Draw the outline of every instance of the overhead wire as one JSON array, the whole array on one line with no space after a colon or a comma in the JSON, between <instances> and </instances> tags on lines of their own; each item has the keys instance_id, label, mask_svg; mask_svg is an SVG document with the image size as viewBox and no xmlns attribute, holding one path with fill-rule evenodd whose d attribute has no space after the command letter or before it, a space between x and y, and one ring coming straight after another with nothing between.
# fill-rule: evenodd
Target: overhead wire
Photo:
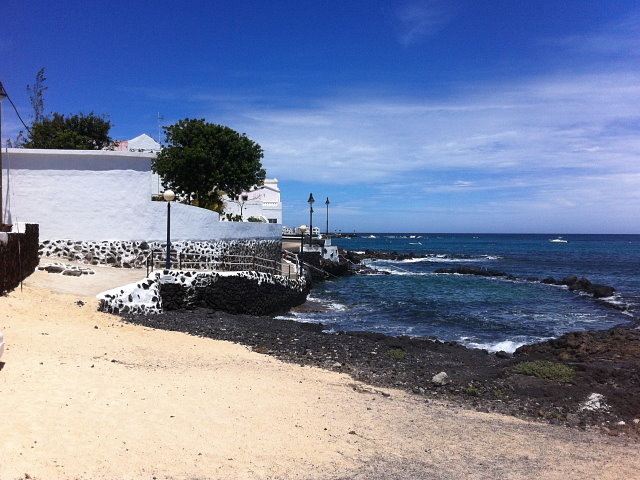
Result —
<instances>
[{"instance_id":1,"label":"overhead wire","mask_svg":"<svg viewBox=\"0 0 640 480\"><path fill-rule=\"evenodd\" d=\"M6 90L6 89L3 88L5 94L7 99L8 99L16 114L22 124L29 134L31 134L31 130L30 129L23 120L16 107L14 103Z\"/></svg>"}]
</instances>

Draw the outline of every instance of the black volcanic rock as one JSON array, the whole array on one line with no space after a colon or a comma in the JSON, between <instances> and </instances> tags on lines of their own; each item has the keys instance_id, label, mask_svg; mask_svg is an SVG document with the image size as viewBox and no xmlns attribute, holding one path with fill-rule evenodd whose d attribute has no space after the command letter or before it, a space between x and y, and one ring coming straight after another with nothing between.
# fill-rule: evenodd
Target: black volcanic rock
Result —
<instances>
[{"instance_id":1,"label":"black volcanic rock","mask_svg":"<svg viewBox=\"0 0 640 480\"><path fill-rule=\"evenodd\" d=\"M492 277L504 277L508 276L512 279L515 279L517 277L510 276L506 273L501 271L473 266L460 266L453 268L440 268L435 270L434 273L452 274L471 275L483 276Z\"/></svg>"}]
</instances>

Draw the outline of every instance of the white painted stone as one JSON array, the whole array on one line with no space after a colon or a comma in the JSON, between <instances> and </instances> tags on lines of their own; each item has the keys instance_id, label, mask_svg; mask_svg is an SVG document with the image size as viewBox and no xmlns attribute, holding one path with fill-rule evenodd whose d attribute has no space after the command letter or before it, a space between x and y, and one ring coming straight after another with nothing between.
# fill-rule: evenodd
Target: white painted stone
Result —
<instances>
[{"instance_id":1,"label":"white painted stone","mask_svg":"<svg viewBox=\"0 0 640 480\"><path fill-rule=\"evenodd\" d=\"M444 385L450 382L449 377L447 373L445 372L440 372L432 377L432 383L436 384L437 385Z\"/></svg>"},{"instance_id":2,"label":"white painted stone","mask_svg":"<svg viewBox=\"0 0 640 480\"><path fill-rule=\"evenodd\" d=\"M580 405L579 410L582 411L596 411L600 410L607 411L610 407L605 403L605 399L604 395L597 393L593 393L589 395L587 400Z\"/></svg>"}]
</instances>

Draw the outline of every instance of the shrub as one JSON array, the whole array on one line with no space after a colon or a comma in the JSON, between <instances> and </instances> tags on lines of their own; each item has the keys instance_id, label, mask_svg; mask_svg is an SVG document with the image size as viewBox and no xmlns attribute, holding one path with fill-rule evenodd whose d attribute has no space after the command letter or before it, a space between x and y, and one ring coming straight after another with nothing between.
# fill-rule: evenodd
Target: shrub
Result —
<instances>
[{"instance_id":1,"label":"shrub","mask_svg":"<svg viewBox=\"0 0 640 480\"><path fill-rule=\"evenodd\" d=\"M464 389L464 393L467 395L476 397L480 396L480 393L478 389L474 387L471 386Z\"/></svg>"},{"instance_id":2,"label":"shrub","mask_svg":"<svg viewBox=\"0 0 640 480\"><path fill-rule=\"evenodd\" d=\"M390 358L397 361L400 361L405 359L407 354L404 350L397 348L396 349L392 349L388 351L386 355Z\"/></svg>"},{"instance_id":3,"label":"shrub","mask_svg":"<svg viewBox=\"0 0 640 480\"><path fill-rule=\"evenodd\" d=\"M228 213L224 215L224 217L227 221L236 222L242 222L242 217L241 215L237 215L230 213Z\"/></svg>"},{"instance_id":4,"label":"shrub","mask_svg":"<svg viewBox=\"0 0 640 480\"><path fill-rule=\"evenodd\" d=\"M517 373L560 382L572 382L574 375L574 369L563 364L555 363L548 361L528 361L519 363L513 367L513 371Z\"/></svg>"},{"instance_id":5,"label":"shrub","mask_svg":"<svg viewBox=\"0 0 640 480\"><path fill-rule=\"evenodd\" d=\"M497 389L495 390L494 390L493 394L496 399L501 400L506 398L506 394L504 391Z\"/></svg>"}]
</instances>

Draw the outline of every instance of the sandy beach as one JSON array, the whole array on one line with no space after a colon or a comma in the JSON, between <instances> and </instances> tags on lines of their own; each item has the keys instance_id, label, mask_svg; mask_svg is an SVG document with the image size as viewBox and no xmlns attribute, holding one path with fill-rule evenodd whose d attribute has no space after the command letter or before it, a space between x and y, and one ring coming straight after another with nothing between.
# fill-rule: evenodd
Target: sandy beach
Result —
<instances>
[{"instance_id":1,"label":"sandy beach","mask_svg":"<svg viewBox=\"0 0 640 480\"><path fill-rule=\"evenodd\" d=\"M114 315L97 312L95 293L144 277L144 272L95 267L96 275L69 278L37 271L20 288L0 299L0 329L5 335L6 349L0 374L0 479L195 479L238 478L278 479L377 478L523 478L627 479L640 478L640 459L637 440L475 411L391 389L367 386L344 374L286 363L237 344L127 324Z\"/></svg>"}]
</instances>

